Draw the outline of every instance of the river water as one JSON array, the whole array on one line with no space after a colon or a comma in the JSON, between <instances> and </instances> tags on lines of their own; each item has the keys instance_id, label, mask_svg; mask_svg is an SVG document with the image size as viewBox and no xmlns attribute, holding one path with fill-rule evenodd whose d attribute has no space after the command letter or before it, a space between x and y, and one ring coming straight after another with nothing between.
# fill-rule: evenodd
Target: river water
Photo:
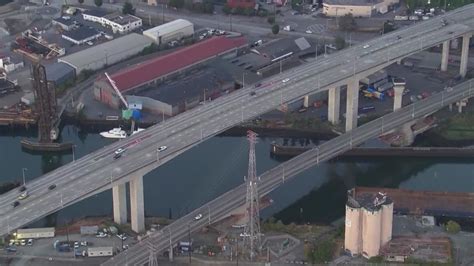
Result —
<instances>
[{"instance_id":1,"label":"river water","mask_svg":"<svg viewBox=\"0 0 474 266\"><path fill-rule=\"evenodd\" d=\"M361 186L396 187L420 190L474 192L474 159L465 159L431 158L427 159L399 158L393 159L379 159L339 160L326 163L308 170L279 188L270 195L275 202L261 213L264 218L273 215L285 222L308 222L327 223L343 216L347 189L357 185ZM247 171L248 159L248 143L245 137L214 137L187 152L145 176L144 180L145 210L146 215L167 217L171 209L173 218L179 217L241 183ZM72 161L72 154L32 154L21 150L20 138L34 138L35 131L22 131L20 137L18 131L3 130L0 134L0 181L21 180L22 168L27 168L26 173L27 181L58 167ZM86 216L112 215L111 191L106 191L69 207L50 217L49 223L68 221ZM101 138L97 132L89 133L70 125L63 127L61 138L76 144L75 154L77 158L106 145L114 141ZM281 159L271 158L269 151L273 138L259 138L256 148L257 172L261 173L279 164Z\"/></svg>"}]
</instances>

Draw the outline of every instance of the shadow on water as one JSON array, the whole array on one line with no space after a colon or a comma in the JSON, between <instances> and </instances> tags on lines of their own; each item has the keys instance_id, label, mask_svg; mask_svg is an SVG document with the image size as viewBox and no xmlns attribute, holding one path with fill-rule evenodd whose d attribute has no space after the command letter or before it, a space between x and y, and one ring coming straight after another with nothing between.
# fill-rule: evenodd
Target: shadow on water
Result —
<instances>
[{"instance_id":1,"label":"shadow on water","mask_svg":"<svg viewBox=\"0 0 474 266\"><path fill-rule=\"evenodd\" d=\"M339 160L328 163L328 171L329 181L322 185L314 189L309 193L273 216L277 219L285 223L329 223L344 216L347 190L358 186L397 188L401 183L422 172L437 162L427 159L419 159L415 160L408 158L404 158L394 161L389 159L357 160ZM459 159L455 161L459 164ZM447 160L442 161L444 164Z\"/></svg>"}]
</instances>

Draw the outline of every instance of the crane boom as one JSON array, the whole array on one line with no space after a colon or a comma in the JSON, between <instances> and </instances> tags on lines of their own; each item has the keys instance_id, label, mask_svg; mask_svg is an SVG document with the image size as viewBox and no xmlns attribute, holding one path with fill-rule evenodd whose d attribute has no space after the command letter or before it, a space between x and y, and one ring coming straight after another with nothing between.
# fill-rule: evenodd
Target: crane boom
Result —
<instances>
[{"instance_id":1,"label":"crane boom","mask_svg":"<svg viewBox=\"0 0 474 266\"><path fill-rule=\"evenodd\" d=\"M120 91L117 87L115 83L108 74L109 73L105 72L105 75L109 81L115 91L121 100L124 104L126 108L128 108L128 104L127 102Z\"/></svg>"}]
</instances>

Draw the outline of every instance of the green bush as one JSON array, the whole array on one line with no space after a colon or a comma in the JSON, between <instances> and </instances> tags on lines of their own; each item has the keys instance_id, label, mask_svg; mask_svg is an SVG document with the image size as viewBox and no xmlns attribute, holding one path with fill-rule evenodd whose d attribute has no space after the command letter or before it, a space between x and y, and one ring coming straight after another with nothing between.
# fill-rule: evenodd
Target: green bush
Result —
<instances>
[{"instance_id":1,"label":"green bush","mask_svg":"<svg viewBox=\"0 0 474 266\"><path fill-rule=\"evenodd\" d=\"M279 33L280 29L279 25L278 24L274 24L272 27L272 33L275 35Z\"/></svg>"},{"instance_id":2,"label":"green bush","mask_svg":"<svg viewBox=\"0 0 474 266\"><path fill-rule=\"evenodd\" d=\"M451 220L447 222L445 226L446 230L448 233L455 234L461 231L461 226L456 222Z\"/></svg>"}]
</instances>

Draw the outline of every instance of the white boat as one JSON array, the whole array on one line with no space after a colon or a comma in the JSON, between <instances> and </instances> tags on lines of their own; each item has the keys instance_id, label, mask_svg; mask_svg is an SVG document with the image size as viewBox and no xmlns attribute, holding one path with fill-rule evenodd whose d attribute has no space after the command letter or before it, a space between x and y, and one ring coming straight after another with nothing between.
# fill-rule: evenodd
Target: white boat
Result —
<instances>
[{"instance_id":1,"label":"white boat","mask_svg":"<svg viewBox=\"0 0 474 266\"><path fill-rule=\"evenodd\" d=\"M125 131L120 128L113 128L112 130L101 132L100 135L105 138L122 139L127 137L127 135Z\"/></svg>"},{"instance_id":2,"label":"white boat","mask_svg":"<svg viewBox=\"0 0 474 266\"><path fill-rule=\"evenodd\" d=\"M142 128L137 128L137 130L134 130L131 135L133 135L140 132L146 130Z\"/></svg>"}]
</instances>

